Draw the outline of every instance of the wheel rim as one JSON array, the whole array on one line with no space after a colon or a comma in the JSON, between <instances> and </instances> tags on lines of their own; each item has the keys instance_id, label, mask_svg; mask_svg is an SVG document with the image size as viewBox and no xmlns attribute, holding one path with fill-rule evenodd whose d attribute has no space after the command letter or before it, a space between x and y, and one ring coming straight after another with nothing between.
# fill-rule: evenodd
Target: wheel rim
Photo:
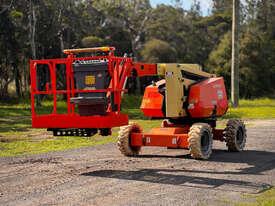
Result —
<instances>
[{"instance_id":1,"label":"wheel rim","mask_svg":"<svg viewBox=\"0 0 275 206\"><path fill-rule=\"evenodd\" d=\"M236 141L238 145L238 146L242 146L244 139L244 133L242 127L239 127L237 131L236 140Z\"/></svg>"},{"instance_id":2,"label":"wheel rim","mask_svg":"<svg viewBox=\"0 0 275 206\"><path fill-rule=\"evenodd\" d=\"M208 132L206 131L204 131L201 137L201 149L203 153L207 153L209 151L210 145L210 136Z\"/></svg>"}]
</instances>

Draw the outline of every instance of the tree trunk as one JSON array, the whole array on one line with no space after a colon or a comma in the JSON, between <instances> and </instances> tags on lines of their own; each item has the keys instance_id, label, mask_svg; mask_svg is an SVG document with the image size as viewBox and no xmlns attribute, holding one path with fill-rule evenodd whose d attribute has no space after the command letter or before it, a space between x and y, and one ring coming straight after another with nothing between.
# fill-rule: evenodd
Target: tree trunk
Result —
<instances>
[{"instance_id":1,"label":"tree trunk","mask_svg":"<svg viewBox=\"0 0 275 206\"><path fill-rule=\"evenodd\" d=\"M61 7L59 10L58 21L60 25L59 24L58 36L60 43L60 49L61 53L60 55L61 57L65 55L64 54L63 52L65 48L64 43L63 28L62 24L63 22L62 18L63 12Z\"/></svg>"},{"instance_id":2,"label":"tree trunk","mask_svg":"<svg viewBox=\"0 0 275 206\"><path fill-rule=\"evenodd\" d=\"M36 23L37 19L36 18L35 7L32 1L33 0L30 0L29 3L29 17L28 15L29 21L29 38L31 45L32 60L37 58L36 51L35 35L36 33ZM36 95L35 98L36 102L36 106L41 106L41 100L40 95ZM38 81L39 77L39 71L35 74L37 74L37 81ZM37 82L37 87L38 85L39 82Z\"/></svg>"},{"instance_id":3,"label":"tree trunk","mask_svg":"<svg viewBox=\"0 0 275 206\"><path fill-rule=\"evenodd\" d=\"M35 41L36 25L36 21L37 21L36 17L35 8L32 2L32 0L30 0L30 5L29 22L29 28L30 30L29 35L30 33L29 38L31 43L32 59L36 59L36 45Z\"/></svg>"},{"instance_id":4,"label":"tree trunk","mask_svg":"<svg viewBox=\"0 0 275 206\"><path fill-rule=\"evenodd\" d=\"M18 68L18 64L19 63L15 62L12 64L14 73L15 79L16 93L18 98L21 98L22 96L21 87L21 83L20 78L21 80Z\"/></svg>"}]
</instances>

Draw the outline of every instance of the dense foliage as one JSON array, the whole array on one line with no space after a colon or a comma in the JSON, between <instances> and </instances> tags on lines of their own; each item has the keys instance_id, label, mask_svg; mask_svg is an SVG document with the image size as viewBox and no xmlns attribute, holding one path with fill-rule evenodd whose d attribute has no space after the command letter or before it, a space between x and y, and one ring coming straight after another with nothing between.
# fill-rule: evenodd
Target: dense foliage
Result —
<instances>
[{"instance_id":1,"label":"dense foliage","mask_svg":"<svg viewBox=\"0 0 275 206\"><path fill-rule=\"evenodd\" d=\"M110 45L117 47L117 55L131 54L141 61L162 62L198 63L202 65L209 71L214 72L225 77L227 89L230 85L231 49L231 13L232 8L231 1L223 0L213 0L212 12L207 16L202 15L199 1L195 1L189 12L181 8L180 0L174 1L175 5L160 5L152 7L149 0L61 0L24 0L18 1L4 0L0 7L0 98L11 96L14 90L18 98L28 94L29 76L28 62L30 58L42 58L63 57L62 50L66 48L71 48ZM273 83L275 79L275 4L273 0L246 0L241 12L240 61L240 70L241 78L240 93L242 97L251 98L263 96L274 96L275 90Z\"/></svg>"}]
</instances>

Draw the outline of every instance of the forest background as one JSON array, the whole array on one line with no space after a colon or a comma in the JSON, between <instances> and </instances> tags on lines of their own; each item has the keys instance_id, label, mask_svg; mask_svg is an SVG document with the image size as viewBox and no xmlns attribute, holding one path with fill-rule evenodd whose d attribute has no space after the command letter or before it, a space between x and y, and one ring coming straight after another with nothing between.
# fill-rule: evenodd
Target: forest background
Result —
<instances>
[{"instance_id":1,"label":"forest background","mask_svg":"<svg viewBox=\"0 0 275 206\"><path fill-rule=\"evenodd\" d=\"M29 98L29 59L55 58L64 57L63 49L109 45L117 47L116 54L121 55L127 54L133 56L136 60L146 62L160 62L197 63L203 66L206 71L213 72L225 78L227 89L230 89L231 45L232 1L228 0L213 0L212 7L206 16L203 12L203 8L199 1L194 0L190 9L186 10L184 6L185 1L175 0L168 4L161 4L152 6L150 0L22 0L18 1L10 0L1 0L0 5L0 100ZM274 0L243 0L241 7L240 62L240 94L242 98L250 99L264 97L275 97L275 91L275 4ZM128 87L134 87L133 94L142 90L144 81L137 88L135 83L128 82Z\"/></svg>"}]
</instances>

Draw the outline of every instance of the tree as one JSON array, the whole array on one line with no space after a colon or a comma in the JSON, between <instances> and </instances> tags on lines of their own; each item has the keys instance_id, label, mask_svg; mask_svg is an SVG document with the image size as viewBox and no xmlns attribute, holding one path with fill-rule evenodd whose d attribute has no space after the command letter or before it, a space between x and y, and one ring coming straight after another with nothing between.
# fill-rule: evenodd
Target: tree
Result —
<instances>
[{"instance_id":1,"label":"tree","mask_svg":"<svg viewBox=\"0 0 275 206\"><path fill-rule=\"evenodd\" d=\"M85 47L96 47L103 46L104 42L104 40L98 37L94 36L86 36L88 37L84 37L81 42L83 43L81 44Z\"/></svg>"},{"instance_id":2,"label":"tree","mask_svg":"<svg viewBox=\"0 0 275 206\"><path fill-rule=\"evenodd\" d=\"M231 13L232 9L232 0L213 0L213 11L214 15L216 13Z\"/></svg>"},{"instance_id":3,"label":"tree","mask_svg":"<svg viewBox=\"0 0 275 206\"><path fill-rule=\"evenodd\" d=\"M171 6L164 5L160 5L155 9L153 11L151 17L148 21L146 25L146 40L154 39L158 39L167 42L176 49L179 56L184 57L186 53L187 48L186 47L186 41L184 37L186 33L190 31L187 22L182 9L178 8L178 9Z\"/></svg>"},{"instance_id":4,"label":"tree","mask_svg":"<svg viewBox=\"0 0 275 206\"><path fill-rule=\"evenodd\" d=\"M101 12L105 15L105 21L103 25L106 26L117 27L127 31L130 38L132 50L134 56L138 57L138 51L141 49L144 37L145 31L145 24L149 19L151 15L151 8L149 0L135 0L131 1L127 0L117 0L113 1L103 0L96 0L93 5Z\"/></svg>"},{"instance_id":5,"label":"tree","mask_svg":"<svg viewBox=\"0 0 275 206\"><path fill-rule=\"evenodd\" d=\"M17 40L16 35L17 34L15 25L12 18L13 18L11 14L9 9L5 10L1 10L3 11L0 13L0 31L2 31L0 35L1 40L2 44L2 48L6 49L1 51L5 54L4 55L5 59L0 59L4 62L0 62L4 75L4 77L6 77L4 81L5 82L3 86L4 92L7 92L7 87L11 80L11 79L6 75L10 73L4 71L8 68L3 68L5 64L10 67L10 68L13 72L13 79L15 80L16 92L18 98L21 98L22 92L21 94L21 89L20 74L18 65L19 65L18 55L19 51L19 44ZM5 96L7 95L3 94L1 94Z\"/></svg>"},{"instance_id":6,"label":"tree","mask_svg":"<svg viewBox=\"0 0 275 206\"><path fill-rule=\"evenodd\" d=\"M256 30L247 32L243 36L241 44L241 53L240 57L241 63L241 86L242 96L246 98L251 98L267 96L274 94L274 88L273 84L275 75L275 69L274 65L275 57L275 40L270 39L266 33L262 32Z\"/></svg>"},{"instance_id":7,"label":"tree","mask_svg":"<svg viewBox=\"0 0 275 206\"><path fill-rule=\"evenodd\" d=\"M142 49L141 54L143 61L155 63L159 63L161 62L165 63L174 62L176 61L177 55L176 50L168 43L164 41L156 39L152 39L145 43L143 50Z\"/></svg>"},{"instance_id":8,"label":"tree","mask_svg":"<svg viewBox=\"0 0 275 206\"><path fill-rule=\"evenodd\" d=\"M206 68L211 72L212 72L220 76L224 77L227 90L228 95L229 94L230 82L231 72L230 74L231 68L231 34L232 33L228 32L223 37L217 47L210 53L209 58L206 64Z\"/></svg>"},{"instance_id":9,"label":"tree","mask_svg":"<svg viewBox=\"0 0 275 206\"><path fill-rule=\"evenodd\" d=\"M275 6L275 2L272 0L259 0L257 3L257 14L256 21L261 31L265 31L274 38L275 38L275 24L274 26L275 16L274 12Z\"/></svg>"},{"instance_id":10,"label":"tree","mask_svg":"<svg viewBox=\"0 0 275 206\"><path fill-rule=\"evenodd\" d=\"M29 81L29 59L54 58L63 57L63 48L73 48L109 45L117 47L116 54L122 56L126 53L133 53L137 59L150 62L165 62L198 63L207 66L209 70L225 77L226 83L228 85L231 46L229 33L231 29L232 15L231 16L232 1L224 0L213 0L213 12L207 16L202 16L199 1L195 0L190 10L184 10L182 7L184 0L174 0L172 5L161 4L152 9L149 0L62 0L58 1L52 0L25 0L17 1L3 0L0 8L0 96L7 96L9 85L15 84L18 98L24 93L28 95ZM242 96L250 98L266 95L275 94L272 83L275 79L274 71L275 53L274 49L275 31L275 4L273 0L247 0L243 7L241 33L240 91ZM57 73L58 84L62 84L59 78L64 77L64 73ZM42 72L40 76L46 80L47 73ZM265 79L264 83L257 84Z\"/></svg>"},{"instance_id":11,"label":"tree","mask_svg":"<svg viewBox=\"0 0 275 206\"><path fill-rule=\"evenodd\" d=\"M246 0L246 2L245 2L247 6L245 7L244 11L245 19L249 22L254 21L256 19L257 9L257 4L258 0Z\"/></svg>"},{"instance_id":12,"label":"tree","mask_svg":"<svg viewBox=\"0 0 275 206\"><path fill-rule=\"evenodd\" d=\"M275 48L275 41L268 38L266 34L259 32L256 28L252 31L249 31L243 34L241 39L240 52L240 96L244 98L251 98L267 96L274 94L274 90L273 83L275 79L275 68L273 63L275 60L275 54L274 56ZM209 56L209 59L207 63L207 66L210 71L215 73L219 76L223 76L225 80L227 90L228 92L230 87L231 53L231 36L228 32L223 38L218 46L213 50Z\"/></svg>"}]
</instances>

